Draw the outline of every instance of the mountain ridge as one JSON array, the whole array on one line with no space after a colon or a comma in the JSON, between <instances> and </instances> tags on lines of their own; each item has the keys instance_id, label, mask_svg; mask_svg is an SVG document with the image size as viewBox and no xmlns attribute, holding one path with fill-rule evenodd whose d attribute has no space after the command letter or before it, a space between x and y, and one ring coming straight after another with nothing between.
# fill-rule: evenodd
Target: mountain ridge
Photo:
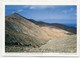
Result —
<instances>
[{"instance_id":1,"label":"mountain ridge","mask_svg":"<svg viewBox=\"0 0 80 58\"><path fill-rule=\"evenodd\" d=\"M63 24L57 23L47 23L42 21L38 21L31 19L26 18L17 13L13 13L12 15L16 15L16 14L24 18L25 19L26 19L31 22L32 22L37 25L41 27L42 26L43 27L44 26L48 26L53 28L53 27L65 30L70 32L76 34L76 30L78 30L76 28L67 26ZM69 29L70 29L70 30L69 31Z\"/></svg>"},{"instance_id":2,"label":"mountain ridge","mask_svg":"<svg viewBox=\"0 0 80 58\"><path fill-rule=\"evenodd\" d=\"M20 15L16 13L12 14L6 17L5 21L6 25L5 23L5 28L6 32L5 30L6 34L5 33L6 39L5 37L6 41L6 43L5 41L6 45L11 44L22 45L26 46L24 45L31 46L37 47L42 45L43 44L44 44L51 39L55 39L60 38L74 34L75 34L76 31L72 28L66 26L58 24L49 24L42 22L38 22L34 20L35 21L31 21L31 20ZM70 31L69 31L65 29L63 29L64 27L69 28L70 28ZM62 26L63 28L60 27ZM10 31L12 32L9 32ZM18 34L19 33L21 34Z\"/></svg>"}]
</instances>

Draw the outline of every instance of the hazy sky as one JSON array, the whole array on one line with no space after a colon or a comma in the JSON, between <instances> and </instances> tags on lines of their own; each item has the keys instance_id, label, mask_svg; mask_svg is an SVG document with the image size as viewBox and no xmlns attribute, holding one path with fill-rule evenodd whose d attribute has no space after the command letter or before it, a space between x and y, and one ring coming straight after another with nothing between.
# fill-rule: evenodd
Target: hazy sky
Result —
<instances>
[{"instance_id":1,"label":"hazy sky","mask_svg":"<svg viewBox=\"0 0 80 58\"><path fill-rule=\"evenodd\" d=\"M6 5L5 8L5 15L7 16L15 12L18 13L27 18L32 19L39 21L42 21L50 23L56 23L69 24L76 24L77 14L77 9L76 5Z\"/></svg>"}]
</instances>

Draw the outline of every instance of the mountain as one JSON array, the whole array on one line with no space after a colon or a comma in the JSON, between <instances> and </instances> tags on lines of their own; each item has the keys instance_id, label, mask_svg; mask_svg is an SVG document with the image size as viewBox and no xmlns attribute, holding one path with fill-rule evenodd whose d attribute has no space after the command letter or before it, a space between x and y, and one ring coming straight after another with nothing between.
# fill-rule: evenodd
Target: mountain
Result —
<instances>
[{"instance_id":1,"label":"mountain","mask_svg":"<svg viewBox=\"0 0 80 58\"><path fill-rule=\"evenodd\" d=\"M11 15L7 17L6 16L5 25L6 33L5 31L6 35L6 44L13 44L26 45L37 46L41 44L44 44L44 42L50 40L47 38L49 38L45 32L38 26L31 22L27 20L21 16L15 13ZM37 40L37 38L38 38L38 39ZM20 41L21 41L21 42L20 43Z\"/></svg>"},{"instance_id":2,"label":"mountain","mask_svg":"<svg viewBox=\"0 0 80 58\"><path fill-rule=\"evenodd\" d=\"M46 44L49 40L54 39L62 38L66 36L72 35L76 33L76 29L70 27L60 24L55 23L54 25L54 23L52 24L47 23L33 20L31 19L26 18L17 13L13 13L15 14L12 14L6 17L5 20L5 45L7 46L11 45L9 46L15 45L22 46L26 46L30 47L31 46L35 48L36 47L40 47L42 45Z\"/></svg>"}]
</instances>

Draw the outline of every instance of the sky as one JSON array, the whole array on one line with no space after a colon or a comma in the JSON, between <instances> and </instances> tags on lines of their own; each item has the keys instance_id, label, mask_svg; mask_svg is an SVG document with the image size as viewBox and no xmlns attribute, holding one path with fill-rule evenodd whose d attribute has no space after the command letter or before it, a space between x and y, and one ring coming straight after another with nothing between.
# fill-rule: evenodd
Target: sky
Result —
<instances>
[{"instance_id":1,"label":"sky","mask_svg":"<svg viewBox=\"0 0 80 58\"><path fill-rule=\"evenodd\" d=\"M37 21L41 21L49 23L55 23L68 24L76 24L77 20L77 6L75 5L6 5L5 8L5 16L7 16L16 12L17 13L29 19L33 19Z\"/></svg>"}]
</instances>

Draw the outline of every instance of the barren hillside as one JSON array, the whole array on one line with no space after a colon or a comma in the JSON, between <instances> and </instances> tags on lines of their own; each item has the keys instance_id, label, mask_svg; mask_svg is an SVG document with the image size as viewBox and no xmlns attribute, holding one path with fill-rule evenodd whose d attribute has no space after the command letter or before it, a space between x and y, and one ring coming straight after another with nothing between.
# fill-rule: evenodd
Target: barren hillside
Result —
<instances>
[{"instance_id":1,"label":"barren hillside","mask_svg":"<svg viewBox=\"0 0 80 58\"><path fill-rule=\"evenodd\" d=\"M61 41L61 45L63 41L64 42L63 44L65 44L64 40L65 42L65 40L69 40L67 39L63 39L63 38L68 36L72 36L73 39L73 36L71 35L74 35L76 31L76 29L66 26L59 24L51 24L51 25L47 23L46 25L46 23L40 24L39 22L35 21L31 21L31 20L24 17L16 13L12 14L6 17L5 22L5 38L6 52L12 52L14 50L14 52L16 52L18 51L15 51L15 47L17 50L17 47L19 47L23 46L29 48L30 47L29 51L30 50L33 48L41 48L41 50L43 46L44 47L46 48L46 45L48 48L48 43L52 42L51 43L51 48L53 44L54 46L55 47L54 43L55 44L56 43L57 44L56 40L58 40L59 44ZM23 47L22 50L23 48L22 53L23 51L27 51L25 50L24 49ZM70 38L69 41L69 42L75 39L70 40Z\"/></svg>"}]
</instances>

